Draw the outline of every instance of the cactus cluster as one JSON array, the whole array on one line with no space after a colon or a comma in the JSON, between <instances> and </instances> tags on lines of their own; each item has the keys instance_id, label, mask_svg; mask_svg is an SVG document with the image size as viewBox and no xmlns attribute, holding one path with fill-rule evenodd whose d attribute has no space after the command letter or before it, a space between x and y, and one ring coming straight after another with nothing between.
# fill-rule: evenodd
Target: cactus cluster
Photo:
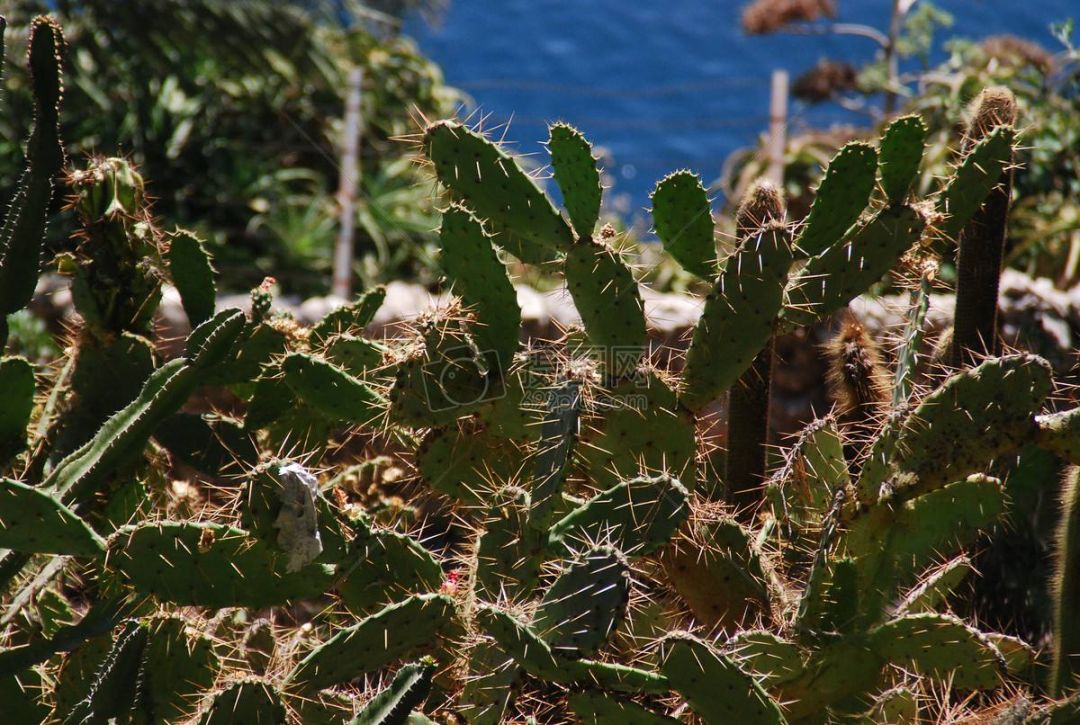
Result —
<instances>
[{"instance_id":1,"label":"cactus cluster","mask_svg":"<svg viewBox=\"0 0 1080 725\"><path fill-rule=\"evenodd\" d=\"M655 367L638 282L601 219L600 175L588 141L570 125L553 125L548 146L565 213L501 146L460 122L441 121L424 128L418 147L448 199L440 233L443 265L455 300L392 340L364 336L385 293L374 289L307 329L273 310L269 286L253 290L251 311L214 309L213 261L194 234L159 231L138 172L122 159L95 159L67 176L80 229L75 249L54 262L71 280L82 324L56 370L42 370L17 357L0 360L0 582L4 592L0 685L5 710L24 722L377 723L471 722L724 723L914 722L934 714L928 696L942 691L1006 693L1039 687L1034 649L1013 637L981 630L947 611L951 593L974 568L964 552L1005 509L1000 473L1010 454L1031 443L1078 463L1080 412L1047 409L1053 385L1046 361L1023 353L991 357L931 385L914 385L930 274L913 291L912 317L892 376L855 330L837 354L852 356L835 385L859 388L848 414L817 421L769 468L761 426L739 438L744 449L719 475L700 430L716 399L764 371L749 409L767 399L772 336L835 314L882 277L912 248L930 249L974 219L1009 163L1011 129L984 129L935 199L912 198L925 132L920 119L906 116L888 126L878 146L852 142L829 165L807 219L790 224L776 190L758 186L744 205L734 250L720 258L708 196L696 175L683 171L662 179L653 197L655 228L669 254L710 288L679 375ZM55 133L62 41L58 27L43 18L34 23L30 50L38 114L26 173L4 225L0 261L5 315L25 306L37 280L41 230L63 159ZM585 325L559 340L524 345L520 312L503 253L561 273ZM160 360L151 323L165 282L178 289L193 329L179 358ZM1076 703L1037 704L1017 698L1013 722L1055 722ZM1067 696L1074 637L1061 636L1050 692ZM1071 475L1061 538L1063 562L1074 548L1075 474ZM402 460L408 502L386 495L385 467ZM1075 573L1063 564L1058 590L1067 608ZM851 415L870 440L852 447Z\"/></svg>"}]
</instances>

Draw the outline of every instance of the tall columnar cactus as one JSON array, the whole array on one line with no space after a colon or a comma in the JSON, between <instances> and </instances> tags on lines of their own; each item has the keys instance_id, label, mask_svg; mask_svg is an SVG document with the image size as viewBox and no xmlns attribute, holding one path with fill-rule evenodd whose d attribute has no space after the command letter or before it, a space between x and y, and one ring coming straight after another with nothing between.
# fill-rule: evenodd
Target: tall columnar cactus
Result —
<instances>
[{"instance_id":1,"label":"tall columnar cactus","mask_svg":"<svg viewBox=\"0 0 1080 725\"><path fill-rule=\"evenodd\" d=\"M0 231L0 348L7 343L7 316L19 310L29 302L36 286L42 251L43 236L53 197L54 184L64 165L65 153L59 134L59 122L65 42L59 25L47 17L37 17L31 25L28 57L35 114L34 127L27 144L27 165L16 186ZM7 22L0 18L0 37L4 34ZM0 56L5 45L0 39Z\"/></svg>"},{"instance_id":2,"label":"tall columnar cactus","mask_svg":"<svg viewBox=\"0 0 1080 725\"><path fill-rule=\"evenodd\" d=\"M1080 598L1080 573L1077 566L1077 548L1080 544L1080 469L1070 467L1062 483L1060 520L1058 524L1055 546L1055 570L1051 588L1054 608L1053 655L1048 686L1051 696L1060 697L1073 689L1077 672L1080 668L1077 659L1080 655L1080 635L1077 631L1073 613Z\"/></svg>"},{"instance_id":3,"label":"tall columnar cactus","mask_svg":"<svg viewBox=\"0 0 1080 725\"><path fill-rule=\"evenodd\" d=\"M1016 101L1011 91L1003 88L987 88L974 100L964 142L965 152L974 154L976 145L991 140L996 133L1000 139L996 147L1000 149L987 165L987 174L999 169L999 181L960 232L957 265L957 294L952 343L951 362L954 367L970 363L981 355L994 355L1000 352L997 325L997 305L998 289L1007 233L1007 223L1012 191L1013 157L1011 140L1017 117Z\"/></svg>"}]
</instances>

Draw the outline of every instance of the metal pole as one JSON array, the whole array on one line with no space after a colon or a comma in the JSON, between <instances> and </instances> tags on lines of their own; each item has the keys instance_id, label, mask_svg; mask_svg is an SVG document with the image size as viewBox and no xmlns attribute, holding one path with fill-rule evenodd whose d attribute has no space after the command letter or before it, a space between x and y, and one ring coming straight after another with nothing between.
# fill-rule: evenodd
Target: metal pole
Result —
<instances>
[{"instance_id":1,"label":"metal pole","mask_svg":"<svg viewBox=\"0 0 1080 725\"><path fill-rule=\"evenodd\" d=\"M361 96L363 73L361 67L353 67L349 74L339 186L337 197L340 213L339 233L335 247L333 266L332 294L346 301L352 297L352 277L353 239L355 227L355 202L359 181L359 170L358 157L361 129Z\"/></svg>"},{"instance_id":2,"label":"metal pole","mask_svg":"<svg viewBox=\"0 0 1080 725\"><path fill-rule=\"evenodd\" d=\"M773 70L771 78L771 91L767 151L768 165L766 174L767 178L779 188L783 188L784 160L784 151L786 138L788 89L789 77L786 70Z\"/></svg>"}]
</instances>

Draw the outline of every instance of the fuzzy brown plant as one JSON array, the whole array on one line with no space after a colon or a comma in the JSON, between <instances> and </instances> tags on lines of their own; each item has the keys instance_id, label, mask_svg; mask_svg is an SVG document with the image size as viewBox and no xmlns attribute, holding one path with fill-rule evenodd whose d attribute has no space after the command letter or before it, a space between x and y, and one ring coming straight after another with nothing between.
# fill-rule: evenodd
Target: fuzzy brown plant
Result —
<instances>
[{"instance_id":1,"label":"fuzzy brown plant","mask_svg":"<svg viewBox=\"0 0 1080 725\"><path fill-rule=\"evenodd\" d=\"M811 22L826 17L830 18L835 17L836 9L834 0L756 0L744 9L742 17L742 26L748 34L766 34L775 32L792 23L799 22Z\"/></svg>"}]
</instances>

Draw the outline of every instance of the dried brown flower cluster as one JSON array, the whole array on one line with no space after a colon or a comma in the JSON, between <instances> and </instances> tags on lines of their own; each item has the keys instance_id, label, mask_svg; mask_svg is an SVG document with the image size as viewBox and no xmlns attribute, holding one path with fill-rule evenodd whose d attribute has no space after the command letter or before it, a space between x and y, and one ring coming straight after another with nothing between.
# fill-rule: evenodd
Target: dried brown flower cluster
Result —
<instances>
[{"instance_id":1,"label":"dried brown flower cluster","mask_svg":"<svg viewBox=\"0 0 1080 725\"><path fill-rule=\"evenodd\" d=\"M821 59L814 67L797 78L792 87L793 95L797 98L812 103L818 103L829 99L839 94L855 90L857 86L857 73L855 68L847 63Z\"/></svg>"},{"instance_id":2,"label":"dried brown flower cluster","mask_svg":"<svg viewBox=\"0 0 1080 725\"><path fill-rule=\"evenodd\" d=\"M836 10L834 0L755 0L743 10L742 23L745 32L752 34L766 34L774 32L794 22L811 22L824 17L835 18Z\"/></svg>"}]
</instances>

